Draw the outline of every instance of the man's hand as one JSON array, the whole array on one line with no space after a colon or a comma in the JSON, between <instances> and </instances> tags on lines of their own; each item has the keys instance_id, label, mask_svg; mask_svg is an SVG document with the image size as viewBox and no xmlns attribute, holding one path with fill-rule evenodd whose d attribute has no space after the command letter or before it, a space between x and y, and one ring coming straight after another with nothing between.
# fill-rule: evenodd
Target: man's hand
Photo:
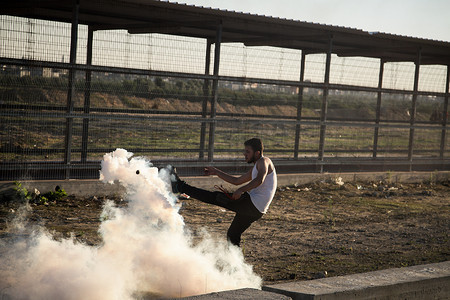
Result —
<instances>
[{"instance_id":1,"label":"man's hand","mask_svg":"<svg viewBox=\"0 0 450 300\"><path fill-rule=\"evenodd\" d=\"M232 198L233 200L237 200L238 199L242 196L243 192L240 188L238 189L233 193Z\"/></svg>"},{"instance_id":2,"label":"man's hand","mask_svg":"<svg viewBox=\"0 0 450 300\"><path fill-rule=\"evenodd\" d=\"M205 167L204 169L204 173L206 176L217 175L217 169L214 167Z\"/></svg>"}]
</instances>

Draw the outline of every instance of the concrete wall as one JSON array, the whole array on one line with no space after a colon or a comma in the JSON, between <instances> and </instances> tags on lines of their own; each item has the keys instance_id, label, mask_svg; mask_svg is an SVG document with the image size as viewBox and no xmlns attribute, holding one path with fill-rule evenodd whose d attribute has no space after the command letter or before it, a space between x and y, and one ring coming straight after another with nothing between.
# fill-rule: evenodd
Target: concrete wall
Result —
<instances>
[{"instance_id":1,"label":"concrete wall","mask_svg":"<svg viewBox=\"0 0 450 300\"><path fill-rule=\"evenodd\" d=\"M250 288L241 289L211 293L203 295L194 296L190 297L180 298L178 299L185 300L290 300L291 298L282 294L278 293L274 293Z\"/></svg>"},{"instance_id":2,"label":"concrete wall","mask_svg":"<svg viewBox=\"0 0 450 300\"><path fill-rule=\"evenodd\" d=\"M282 294L290 297L295 300L343 300L352 299L356 300L363 299L392 300L450 299L450 260L446 262L392 269L342 276L306 281L301 281L272 285L263 287L263 290Z\"/></svg>"},{"instance_id":3,"label":"concrete wall","mask_svg":"<svg viewBox=\"0 0 450 300\"><path fill-rule=\"evenodd\" d=\"M450 171L438 171L434 172L390 172L368 173L328 173L320 174L316 173L306 174L278 174L278 186L285 186L297 184L302 185L307 184L312 182L334 180L340 176L344 182L369 182L386 181L396 183L417 183L433 181L434 182L440 182L450 180ZM71 180L49 181L41 180L43 181L20 181L24 187L31 191L35 188L42 192L47 192L53 190L58 185L66 191L69 195L86 196L114 196L123 195L125 189L117 184L112 185L103 183L98 180ZM181 178L192 185L209 190L213 190L215 185L221 185L230 190L236 189L231 185L226 183L215 176L198 176L192 177ZM14 186L14 182L0 182L0 194L4 195L10 193Z\"/></svg>"},{"instance_id":4,"label":"concrete wall","mask_svg":"<svg viewBox=\"0 0 450 300\"><path fill-rule=\"evenodd\" d=\"M185 300L248 299L282 299L305 300L366 300L370 299L377 300L399 300L450 299L450 261L402 268L397 268L364 273L305 281L299 281L266 286L262 286L262 291L254 289L242 289L208 294L191 297L181 298ZM287 298L278 298L282 296Z\"/></svg>"}]
</instances>

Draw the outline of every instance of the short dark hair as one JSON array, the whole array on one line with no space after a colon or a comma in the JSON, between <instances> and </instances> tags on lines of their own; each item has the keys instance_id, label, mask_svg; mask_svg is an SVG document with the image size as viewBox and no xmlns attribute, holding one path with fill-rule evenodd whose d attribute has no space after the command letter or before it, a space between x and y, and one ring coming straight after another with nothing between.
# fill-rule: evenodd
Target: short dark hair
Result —
<instances>
[{"instance_id":1,"label":"short dark hair","mask_svg":"<svg viewBox=\"0 0 450 300\"><path fill-rule=\"evenodd\" d=\"M258 138L253 138L244 142L245 147L246 146L250 146L253 150L255 152L260 151L261 155L262 154L264 147L262 141Z\"/></svg>"}]
</instances>

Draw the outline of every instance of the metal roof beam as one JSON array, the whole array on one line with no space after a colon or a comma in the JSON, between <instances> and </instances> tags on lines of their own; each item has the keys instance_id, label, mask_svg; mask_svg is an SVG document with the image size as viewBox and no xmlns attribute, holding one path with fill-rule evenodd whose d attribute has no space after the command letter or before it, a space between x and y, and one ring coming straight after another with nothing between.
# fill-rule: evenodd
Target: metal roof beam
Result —
<instances>
[{"instance_id":1,"label":"metal roof beam","mask_svg":"<svg viewBox=\"0 0 450 300\"><path fill-rule=\"evenodd\" d=\"M215 36L215 31L207 29L189 28L181 26L166 26L162 26L133 28L128 29L129 34L145 34L149 33L170 34L174 34L178 35L195 37L204 38L211 38Z\"/></svg>"},{"instance_id":2,"label":"metal roof beam","mask_svg":"<svg viewBox=\"0 0 450 300\"><path fill-rule=\"evenodd\" d=\"M329 35L327 34L314 35L308 34L303 35L299 34L294 37L290 36L270 35L261 36L258 38L249 38L243 41L245 45L250 46L265 46L271 44L284 45L282 44L290 45L294 42L295 43L302 43L300 42L307 43L313 43L322 42L325 44L327 44L329 40Z\"/></svg>"}]
</instances>

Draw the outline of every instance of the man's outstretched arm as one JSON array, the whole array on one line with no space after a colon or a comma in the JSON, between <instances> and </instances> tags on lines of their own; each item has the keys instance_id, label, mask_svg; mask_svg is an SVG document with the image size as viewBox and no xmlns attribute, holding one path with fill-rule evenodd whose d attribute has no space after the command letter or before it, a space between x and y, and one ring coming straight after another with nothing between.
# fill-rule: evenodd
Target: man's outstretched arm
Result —
<instances>
[{"instance_id":1,"label":"man's outstretched arm","mask_svg":"<svg viewBox=\"0 0 450 300\"><path fill-rule=\"evenodd\" d=\"M223 180L229 183L234 185L238 185L242 184L251 180L251 174L252 170L251 169L246 173L238 177L233 176L214 167L205 167L205 175L216 175Z\"/></svg>"}]
</instances>

